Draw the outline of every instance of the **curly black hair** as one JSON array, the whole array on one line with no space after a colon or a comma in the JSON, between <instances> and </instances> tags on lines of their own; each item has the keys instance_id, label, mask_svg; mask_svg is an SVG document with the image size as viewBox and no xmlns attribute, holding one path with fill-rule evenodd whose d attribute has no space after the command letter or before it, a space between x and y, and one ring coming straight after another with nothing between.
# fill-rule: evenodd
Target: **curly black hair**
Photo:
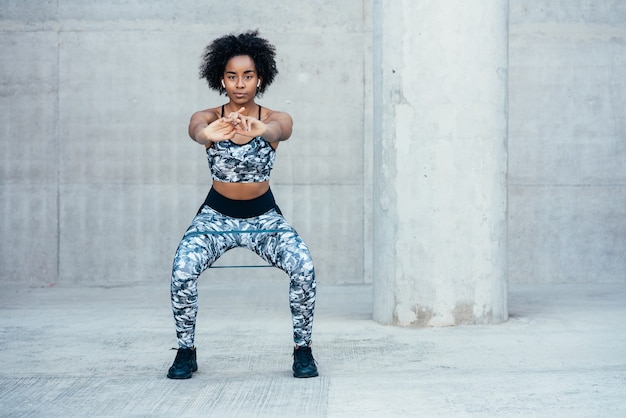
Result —
<instances>
[{"instance_id":1,"label":"curly black hair","mask_svg":"<svg viewBox=\"0 0 626 418\"><path fill-rule=\"evenodd\" d=\"M255 64L257 75L263 80L256 93L260 96L273 81L278 72L275 60L275 47L266 40L258 36L258 31L256 30L236 35L230 34L216 39L205 48L200 66L200 78L206 80L210 88L219 92L220 94L225 93L225 89L222 87L221 83L227 63L232 57L244 55L249 55Z\"/></svg>"}]
</instances>

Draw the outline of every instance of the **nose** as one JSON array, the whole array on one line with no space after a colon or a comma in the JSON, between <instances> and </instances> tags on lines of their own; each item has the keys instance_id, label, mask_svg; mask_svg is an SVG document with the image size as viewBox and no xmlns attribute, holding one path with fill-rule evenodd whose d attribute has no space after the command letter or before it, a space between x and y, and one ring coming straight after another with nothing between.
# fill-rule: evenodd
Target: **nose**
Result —
<instances>
[{"instance_id":1,"label":"nose","mask_svg":"<svg viewBox=\"0 0 626 418\"><path fill-rule=\"evenodd\" d=\"M243 81L243 77L238 77L237 80L237 87L245 87L245 85Z\"/></svg>"}]
</instances>

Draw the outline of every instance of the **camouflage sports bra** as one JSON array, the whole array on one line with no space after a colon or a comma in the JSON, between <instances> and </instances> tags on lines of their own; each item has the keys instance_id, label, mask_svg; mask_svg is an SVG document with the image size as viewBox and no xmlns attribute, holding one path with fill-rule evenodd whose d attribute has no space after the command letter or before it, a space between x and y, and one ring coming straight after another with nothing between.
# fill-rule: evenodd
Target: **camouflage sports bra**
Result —
<instances>
[{"instance_id":1,"label":"camouflage sports bra","mask_svg":"<svg viewBox=\"0 0 626 418\"><path fill-rule=\"evenodd\" d=\"M207 157L213 180L232 183L251 183L268 181L275 161L275 149L261 136L253 137L249 142L240 145L228 140L214 142L206 149ZM261 106L259 106L259 114L258 119L261 120ZM222 107L222 118L224 114L224 104Z\"/></svg>"}]
</instances>

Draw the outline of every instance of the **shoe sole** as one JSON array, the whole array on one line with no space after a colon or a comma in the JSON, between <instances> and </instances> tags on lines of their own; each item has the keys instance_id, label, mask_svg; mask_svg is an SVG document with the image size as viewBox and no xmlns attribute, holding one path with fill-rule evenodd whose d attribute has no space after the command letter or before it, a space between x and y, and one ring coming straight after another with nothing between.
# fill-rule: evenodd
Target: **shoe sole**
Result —
<instances>
[{"instance_id":1,"label":"shoe sole","mask_svg":"<svg viewBox=\"0 0 626 418\"><path fill-rule=\"evenodd\" d=\"M172 376L168 374L167 377L170 379L178 379L176 380L188 379L192 377L192 373L191 373L187 375L177 376Z\"/></svg>"},{"instance_id":2,"label":"shoe sole","mask_svg":"<svg viewBox=\"0 0 626 418\"><path fill-rule=\"evenodd\" d=\"M171 376L169 372L167 375L167 377L171 379L188 379L192 377L193 376L193 372L195 372L198 370L197 363L194 362L192 365L192 369L190 373L185 375L176 376L172 375Z\"/></svg>"},{"instance_id":3,"label":"shoe sole","mask_svg":"<svg viewBox=\"0 0 626 418\"><path fill-rule=\"evenodd\" d=\"M305 374L296 374L294 371L293 376L293 377L298 378L305 378L318 377L319 375L319 373L317 372Z\"/></svg>"}]
</instances>

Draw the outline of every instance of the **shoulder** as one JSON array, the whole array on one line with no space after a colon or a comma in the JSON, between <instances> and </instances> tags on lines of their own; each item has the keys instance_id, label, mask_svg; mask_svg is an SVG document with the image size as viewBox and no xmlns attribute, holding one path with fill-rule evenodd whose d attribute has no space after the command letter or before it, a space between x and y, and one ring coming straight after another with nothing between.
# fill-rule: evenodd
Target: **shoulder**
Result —
<instances>
[{"instance_id":1,"label":"shoulder","mask_svg":"<svg viewBox=\"0 0 626 418\"><path fill-rule=\"evenodd\" d=\"M269 108L263 107L261 114L261 118L262 122L267 123L273 121L278 122L282 124L285 123L291 125L294 123L290 114L286 112L275 110Z\"/></svg>"},{"instance_id":2,"label":"shoulder","mask_svg":"<svg viewBox=\"0 0 626 418\"><path fill-rule=\"evenodd\" d=\"M221 116L221 107L215 107L197 111L192 114L191 119L193 121L200 122L204 122L208 124L220 118Z\"/></svg>"}]
</instances>

